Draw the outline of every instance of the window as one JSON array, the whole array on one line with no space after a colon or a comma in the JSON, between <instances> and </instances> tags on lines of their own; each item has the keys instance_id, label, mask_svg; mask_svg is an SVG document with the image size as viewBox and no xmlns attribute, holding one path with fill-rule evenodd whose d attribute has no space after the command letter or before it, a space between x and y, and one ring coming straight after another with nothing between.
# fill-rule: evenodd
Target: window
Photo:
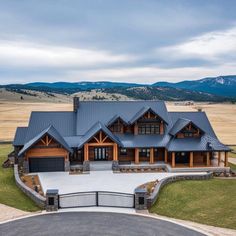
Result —
<instances>
[{"instance_id":1,"label":"window","mask_svg":"<svg viewBox=\"0 0 236 236\"><path fill-rule=\"evenodd\" d=\"M184 137L193 137L194 135L194 133L192 132L184 132Z\"/></svg>"},{"instance_id":2,"label":"window","mask_svg":"<svg viewBox=\"0 0 236 236\"><path fill-rule=\"evenodd\" d=\"M143 149L139 149L139 156L142 157L150 157L150 149L144 148Z\"/></svg>"},{"instance_id":3,"label":"window","mask_svg":"<svg viewBox=\"0 0 236 236\"><path fill-rule=\"evenodd\" d=\"M159 124L140 124L138 127L138 133L141 134L160 134L160 128Z\"/></svg>"},{"instance_id":4,"label":"window","mask_svg":"<svg viewBox=\"0 0 236 236\"><path fill-rule=\"evenodd\" d=\"M124 155L123 156L127 155L127 149L123 148L121 148L120 151L120 155Z\"/></svg>"}]
</instances>

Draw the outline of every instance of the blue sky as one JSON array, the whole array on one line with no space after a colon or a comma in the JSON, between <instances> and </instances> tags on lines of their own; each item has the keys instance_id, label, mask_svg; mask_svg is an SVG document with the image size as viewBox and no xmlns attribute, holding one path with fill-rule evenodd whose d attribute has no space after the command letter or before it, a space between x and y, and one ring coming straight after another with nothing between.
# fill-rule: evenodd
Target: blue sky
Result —
<instances>
[{"instance_id":1,"label":"blue sky","mask_svg":"<svg viewBox=\"0 0 236 236\"><path fill-rule=\"evenodd\" d=\"M69 0L11 0L7 1L0 1L0 84L15 83L24 83L38 81L46 81L50 82L59 81L102 81L106 80L145 83L153 83L159 81L171 81L192 80L210 76L236 74L236 0L230 0L146 0Z\"/></svg>"}]
</instances>

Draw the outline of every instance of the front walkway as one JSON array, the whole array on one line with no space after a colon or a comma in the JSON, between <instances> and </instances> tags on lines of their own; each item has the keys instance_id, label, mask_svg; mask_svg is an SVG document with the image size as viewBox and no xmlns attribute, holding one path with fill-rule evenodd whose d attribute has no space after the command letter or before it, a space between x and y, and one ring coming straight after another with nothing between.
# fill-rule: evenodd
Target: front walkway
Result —
<instances>
[{"instance_id":1,"label":"front walkway","mask_svg":"<svg viewBox=\"0 0 236 236\"><path fill-rule=\"evenodd\" d=\"M147 182L158 180L160 180L166 177L182 174L185 175L194 174L199 175L207 172L175 173L114 173L111 171L92 171L88 174L71 175L67 172L43 172L38 174L44 193L49 189L58 189L60 194L71 193L76 192L99 191L107 191L116 192L129 193L133 194L136 187Z\"/></svg>"}]
</instances>

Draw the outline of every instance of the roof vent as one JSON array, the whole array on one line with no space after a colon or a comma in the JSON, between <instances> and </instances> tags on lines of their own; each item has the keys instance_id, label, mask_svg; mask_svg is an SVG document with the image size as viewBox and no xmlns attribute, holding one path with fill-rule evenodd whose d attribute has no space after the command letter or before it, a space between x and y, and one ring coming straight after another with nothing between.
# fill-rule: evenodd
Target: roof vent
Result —
<instances>
[{"instance_id":1,"label":"roof vent","mask_svg":"<svg viewBox=\"0 0 236 236\"><path fill-rule=\"evenodd\" d=\"M76 112L77 112L77 111L79 107L79 97L75 97L77 96L73 97L73 111Z\"/></svg>"},{"instance_id":2,"label":"roof vent","mask_svg":"<svg viewBox=\"0 0 236 236\"><path fill-rule=\"evenodd\" d=\"M207 142L207 148L209 149L213 149L212 143L211 142Z\"/></svg>"}]
</instances>

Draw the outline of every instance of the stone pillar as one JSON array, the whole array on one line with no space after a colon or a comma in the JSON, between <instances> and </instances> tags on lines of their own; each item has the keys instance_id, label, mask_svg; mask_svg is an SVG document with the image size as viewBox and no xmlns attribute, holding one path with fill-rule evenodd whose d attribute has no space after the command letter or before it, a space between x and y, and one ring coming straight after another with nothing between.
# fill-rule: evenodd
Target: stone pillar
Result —
<instances>
[{"instance_id":1,"label":"stone pillar","mask_svg":"<svg viewBox=\"0 0 236 236\"><path fill-rule=\"evenodd\" d=\"M218 166L220 166L221 160L221 152L218 152Z\"/></svg>"},{"instance_id":2,"label":"stone pillar","mask_svg":"<svg viewBox=\"0 0 236 236\"><path fill-rule=\"evenodd\" d=\"M58 189L50 189L46 191L46 211L57 211L59 207L59 200Z\"/></svg>"},{"instance_id":3,"label":"stone pillar","mask_svg":"<svg viewBox=\"0 0 236 236\"><path fill-rule=\"evenodd\" d=\"M67 159L65 159L64 166L65 171L70 171L70 161Z\"/></svg>"},{"instance_id":4,"label":"stone pillar","mask_svg":"<svg viewBox=\"0 0 236 236\"><path fill-rule=\"evenodd\" d=\"M24 159L23 163L23 167L24 173L29 173L29 164L28 159Z\"/></svg>"},{"instance_id":5,"label":"stone pillar","mask_svg":"<svg viewBox=\"0 0 236 236\"><path fill-rule=\"evenodd\" d=\"M209 166L210 166L210 154L211 153L207 152L207 156L206 165Z\"/></svg>"},{"instance_id":6,"label":"stone pillar","mask_svg":"<svg viewBox=\"0 0 236 236\"><path fill-rule=\"evenodd\" d=\"M228 152L225 152L225 162L224 163L225 167L228 167Z\"/></svg>"},{"instance_id":7,"label":"stone pillar","mask_svg":"<svg viewBox=\"0 0 236 236\"><path fill-rule=\"evenodd\" d=\"M112 170L118 172L120 170L119 167L119 162L118 161L114 161L113 159L112 166Z\"/></svg>"},{"instance_id":8,"label":"stone pillar","mask_svg":"<svg viewBox=\"0 0 236 236\"><path fill-rule=\"evenodd\" d=\"M154 148L150 148L150 164L154 164Z\"/></svg>"},{"instance_id":9,"label":"stone pillar","mask_svg":"<svg viewBox=\"0 0 236 236\"><path fill-rule=\"evenodd\" d=\"M164 156L165 154L164 159L165 163L169 162L168 161L168 153L166 148L165 151Z\"/></svg>"},{"instance_id":10,"label":"stone pillar","mask_svg":"<svg viewBox=\"0 0 236 236\"><path fill-rule=\"evenodd\" d=\"M83 172L89 172L90 170L90 162L88 161L84 161L83 164Z\"/></svg>"},{"instance_id":11,"label":"stone pillar","mask_svg":"<svg viewBox=\"0 0 236 236\"><path fill-rule=\"evenodd\" d=\"M172 161L172 168L176 167L175 166L175 152L173 152L171 153Z\"/></svg>"},{"instance_id":12,"label":"stone pillar","mask_svg":"<svg viewBox=\"0 0 236 236\"><path fill-rule=\"evenodd\" d=\"M138 188L136 189L135 190L135 201L134 206L135 204L135 209L140 210L146 210L147 208L147 190L143 188Z\"/></svg>"},{"instance_id":13,"label":"stone pillar","mask_svg":"<svg viewBox=\"0 0 236 236\"><path fill-rule=\"evenodd\" d=\"M139 149L137 148L135 148L135 164L139 164Z\"/></svg>"},{"instance_id":14,"label":"stone pillar","mask_svg":"<svg viewBox=\"0 0 236 236\"><path fill-rule=\"evenodd\" d=\"M193 152L190 152L190 161L189 166L192 167L193 167Z\"/></svg>"}]
</instances>

